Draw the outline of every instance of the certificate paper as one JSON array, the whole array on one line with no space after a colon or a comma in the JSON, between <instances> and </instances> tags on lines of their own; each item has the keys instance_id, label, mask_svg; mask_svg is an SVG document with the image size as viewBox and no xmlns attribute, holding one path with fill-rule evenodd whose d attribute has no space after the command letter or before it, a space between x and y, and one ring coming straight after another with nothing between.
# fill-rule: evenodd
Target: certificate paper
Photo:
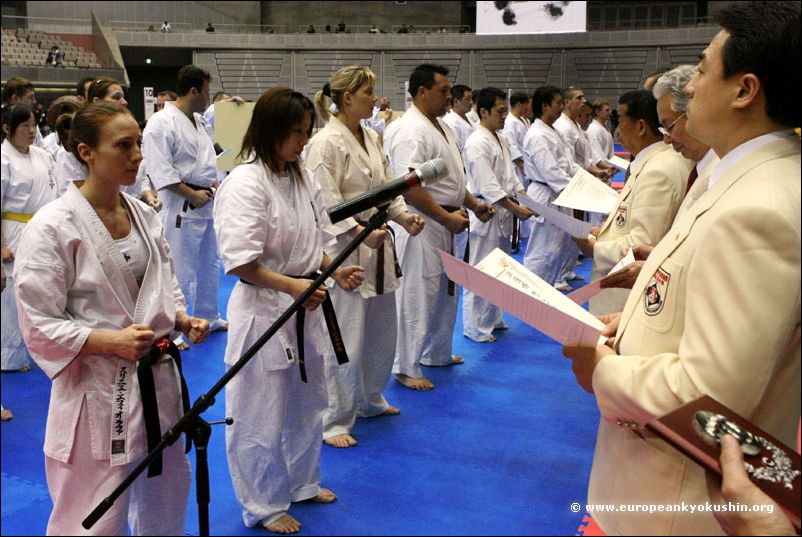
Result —
<instances>
[{"instance_id":1,"label":"certificate paper","mask_svg":"<svg viewBox=\"0 0 802 537\"><path fill-rule=\"evenodd\" d=\"M452 280L546 334L566 346L594 347L605 342L600 332L604 327L603 323L583 308L569 299L498 248L486 257L475 267L463 262L444 252L439 252L447 275Z\"/></svg>"},{"instance_id":2,"label":"certificate paper","mask_svg":"<svg viewBox=\"0 0 802 537\"><path fill-rule=\"evenodd\" d=\"M586 211L608 214L613 211L618 201L619 194L600 180L585 170L580 169L553 203L560 206Z\"/></svg>"},{"instance_id":3,"label":"certificate paper","mask_svg":"<svg viewBox=\"0 0 802 537\"><path fill-rule=\"evenodd\" d=\"M546 205L540 204L524 194L518 194L517 200L543 218L549 223L565 231L574 237L583 238L587 238L592 227L590 223L579 220Z\"/></svg>"},{"instance_id":4,"label":"certificate paper","mask_svg":"<svg viewBox=\"0 0 802 537\"><path fill-rule=\"evenodd\" d=\"M630 163L630 162L616 155L614 155L606 161L622 171L626 171Z\"/></svg>"},{"instance_id":5,"label":"certificate paper","mask_svg":"<svg viewBox=\"0 0 802 537\"><path fill-rule=\"evenodd\" d=\"M587 284L573 292L565 296L580 305L588 301L602 291L600 284L601 278ZM635 261L634 255L631 248L623 259L611 269L608 275L618 271Z\"/></svg>"}]
</instances>

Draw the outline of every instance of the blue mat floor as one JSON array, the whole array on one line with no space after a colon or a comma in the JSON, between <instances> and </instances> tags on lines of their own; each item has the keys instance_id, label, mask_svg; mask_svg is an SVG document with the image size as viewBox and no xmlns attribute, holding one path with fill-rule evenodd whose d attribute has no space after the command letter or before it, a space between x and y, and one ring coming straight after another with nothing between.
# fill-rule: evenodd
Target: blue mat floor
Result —
<instances>
[{"instance_id":1,"label":"blue mat floor","mask_svg":"<svg viewBox=\"0 0 802 537\"><path fill-rule=\"evenodd\" d=\"M435 391L415 393L390 380L385 395L391 403L401 408L402 415L358 420L354 433L360 445L349 449L322 448L322 484L337 493L340 499L331 505L298 504L290 512L303 523L302 535L575 535L585 512L572 513L571 503L585 503L599 414L593 397L579 388L559 344L507 314L508 331L497 333L497 343L479 344L462 337L461 308L454 332L454 352L465 358L465 364L444 369L428 368L424 372L436 385ZM1 535L44 535L52 504L47 490L42 449L50 386L49 379L36 367L29 373L2 373L2 402L15 413L12 421L2 423L2 462ZM209 449L212 496L210 519L212 535L264 535L267 530L245 528L232 487L225 456L224 429L215 426ZM184 367L193 400L209 389L224 372L225 333L214 333L207 342L184 353ZM198 535L194 485L187 512L186 535ZM222 275L219 305L223 313L235 279ZM203 417L209 421L224 419L224 397L221 393L216 403ZM586 259L576 272L587 280L590 276L591 261ZM87 513L95 506L84 506ZM585 282L571 282L576 287Z\"/></svg>"}]
</instances>

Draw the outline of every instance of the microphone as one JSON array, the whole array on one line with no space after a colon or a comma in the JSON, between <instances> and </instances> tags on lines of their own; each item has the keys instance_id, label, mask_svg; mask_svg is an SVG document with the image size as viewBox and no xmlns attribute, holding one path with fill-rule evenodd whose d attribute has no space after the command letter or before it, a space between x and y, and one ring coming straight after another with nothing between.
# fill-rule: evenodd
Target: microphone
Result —
<instances>
[{"instance_id":1,"label":"microphone","mask_svg":"<svg viewBox=\"0 0 802 537\"><path fill-rule=\"evenodd\" d=\"M432 184L448 173L444 160L438 158L426 162L417 169L395 180L380 186L328 209L328 215L333 224L373 207L378 207L388 204L396 197L411 189L426 184Z\"/></svg>"}]
</instances>

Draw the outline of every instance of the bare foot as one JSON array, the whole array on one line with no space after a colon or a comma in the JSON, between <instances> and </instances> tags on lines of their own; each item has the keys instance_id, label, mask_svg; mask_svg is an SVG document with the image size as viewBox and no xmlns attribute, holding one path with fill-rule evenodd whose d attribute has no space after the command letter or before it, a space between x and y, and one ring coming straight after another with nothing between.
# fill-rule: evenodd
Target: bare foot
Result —
<instances>
[{"instance_id":1,"label":"bare foot","mask_svg":"<svg viewBox=\"0 0 802 537\"><path fill-rule=\"evenodd\" d=\"M379 415L399 415L401 411L400 410L400 409L394 406L390 405L389 405L387 409L382 413Z\"/></svg>"},{"instance_id":2,"label":"bare foot","mask_svg":"<svg viewBox=\"0 0 802 537\"><path fill-rule=\"evenodd\" d=\"M351 447L357 445L357 441L354 437L347 433L343 433L335 436L324 439L324 442L329 445L338 448L346 448Z\"/></svg>"},{"instance_id":3,"label":"bare foot","mask_svg":"<svg viewBox=\"0 0 802 537\"><path fill-rule=\"evenodd\" d=\"M17 371L20 372L26 372L31 370L31 366L30 364L26 364Z\"/></svg>"},{"instance_id":4,"label":"bare foot","mask_svg":"<svg viewBox=\"0 0 802 537\"><path fill-rule=\"evenodd\" d=\"M422 376L420 377L412 377L402 374L394 374L397 381L406 387L414 390L423 391L434 389L434 384L426 378Z\"/></svg>"},{"instance_id":5,"label":"bare foot","mask_svg":"<svg viewBox=\"0 0 802 537\"><path fill-rule=\"evenodd\" d=\"M464 363L464 359L456 355L452 354L452 364L450 365L459 365ZM493 338L492 341L495 341L495 337L491 336Z\"/></svg>"},{"instance_id":6,"label":"bare foot","mask_svg":"<svg viewBox=\"0 0 802 537\"><path fill-rule=\"evenodd\" d=\"M332 503L338 499L335 493L330 490L325 488L321 488L317 496L314 497L309 500L314 503Z\"/></svg>"},{"instance_id":7,"label":"bare foot","mask_svg":"<svg viewBox=\"0 0 802 537\"><path fill-rule=\"evenodd\" d=\"M3 421L7 421L12 419L13 415L11 411L7 409L3 408L0 412L1 414L0 419Z\"/></svg>"},{"instance_id":8,"label":"bare foot","mask_svg":"<svg viewBox=\"0 0 802 537\"><path fill-rule=\"evenodd\" d=\"M178 350L181 351L189 350L190 346L185 342L181 342L181 343L177 345Z\"/></svg>"},{"instance_id":9,"label":"bare foot","mask_svg":"<svg viewBox=\"0 0 802 537\"><path fill-rule=\"evenodd\" d=\"M263 526L271 532L284 534L293 533L297 533L301 528L300 522L288 514L285 514L274 521Z\"/></svg>"}]
</instances>

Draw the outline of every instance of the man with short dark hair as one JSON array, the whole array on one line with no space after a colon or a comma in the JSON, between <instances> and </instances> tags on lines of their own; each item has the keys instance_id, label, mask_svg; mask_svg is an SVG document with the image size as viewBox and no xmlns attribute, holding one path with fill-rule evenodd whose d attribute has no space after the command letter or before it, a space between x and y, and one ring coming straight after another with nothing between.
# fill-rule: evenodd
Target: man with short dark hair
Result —
<instances>
[{"instance_id":1,"label":"man with short dark hair","mask_svg":"<svg viewBox=\"0 0 802 537\"><path fill-rule=\"evenodd\" d=\"M619 100L620 119L618 133L622 146L634 156L627 173L625 186L619 195L618 201L595 237L586 239L575 239L583 253L594 260L592 280L605 276L627 253L633 245L653 246L659 242L671 226L678 209L685 195L689 173L694 164L663 143L657 111L657 101L649 91L637 90L623 94ZM621 311L629 293L624 289L605 289L590 300L590 311L597 315Z\"/></svg>"},{"instance_id":2,"label":"man with short dark hair","mask_svg":"<svg viewBox=\"0 0 802 537\"><path fill-rule=\"evenodd\" d=\"M506 93L496 87L487 87L476 93L477 109L481 117L479 126L468 139L463 153L466 165L467 188L476 197L484 200L495 208L496 216L488 222L483 222L474 216L470 216L470 243L469 262L474 266L498 247L509 254L511 250L511 241L513 230L513 215L524 222L533 215L533 211L517 203L516 197L523 189L515 173L507 141L499 133L505 122L507 111ZM463 294L463 335L477 342L495 342L494 330L508 328L503 321L503 311L466 288Z\"/></svg>"},{"instance_id":3,"label":"man with short dark hair","mask_svg":"<svg viewBox=\"0 0 802 537\"><path fill-rule=\"evenodd\" d=\"M405 196L410 212L418 212L425 220L424 230L413 240L401 226L396 226L396 244L403 274L400 287L397 291L398 333L394 371L397 380L406 387L417 390L431 390L435 386L421 373L420 366L450 366L464 361L452 353L452 340L457 308L457 298L454 286L446 277L438 251L453 252L453 236L466 230L469 220L465 209L471 210L483 222L493 216L492 208L466 191L462 158L450 128L439 119L446 111L451 97L447 67L424 64L415 68L410 77L409 90L414 102L402 118L393 123L393 133L385 148L396 176L401 176L432 159L441 158L446 162L448 174L433 184L409 191Z\"/></svg>"},{"instance_id":4,"label":"man with short dark hair","mask_svg":"<svg viewBox=\"0 0 802 537\"><path fill-rule=\"evenodd\" d=\"M164 103L176 101L177 97L176 93L170 90L163 90L157 93L157 99L155 105L155 111L158 112L164 108Z\"/></svg>"},{"instance_id":5,"label":"man with short dark hair","mask_svg":"<svg viewBox=\"0 0 802 537\"><path fill-rule=\"evenodd\" d=\"M547 205L556 199L579 169L567 145L553 126L562 113L563 107L562 97L560 89L553 86L544 86L536 89L532 98L536 119L526 134L523 145L525 173L530 182L527 188L527 195L539 203ZM557 227L544 221L542 217L533 218L531 234L524 257L524 265L551 286L557 284L563 274L565 259L564 252L576 247L572 242L569 234ZM573 214L572 210L561 208L567 214Z\"/></svg>"},{"instance_id":6,"label":"man with short dark hair","mask_svg":"<svg viewBox=\"0 0 802 537\"><path fill-rule=\"evenodd\" d=\"M142 151L147 174L158 191L163 204L164 233L170 247L180 285L194 316L207 319L212 323L212 330L226 330L228 324L220 317L217 306L219 271L217 247L213 224L212 203L215 189L219 186L217 179L216 156L210 127L201 115L208 105L210 77L209 73L193 65L181 67L178 74L175 102L165 102L164 109L151 116L143 133ZM181 339L179 346L188 346Z\"/></svg>"},{"instance_id":7,"label":"man with short dark hair","mask_svg":"<svg viewBox=\"0 0 802 537\"><path fill-rule=\"evenodd\" d=\"M609 316L605 334L615 338L610 347L564 349L580 386L595 394L601 417L588 495L590 504L703 505L709 501L704 469L642 428L645 423L705 394L709 395L788 446L797 443L800 401L800 281L802 222L800 179L800 143L793 129L802 119L796 102L801 68L800 2L735 2L726 7L717 15L723 28L700 56L699 71L685 89L691 97L686 127L690 135L711 147L722 160L712 172L706 193L690 207L648 257L621 315ZM718 535L723 532L712 511L665 511L643 513L598 511L591 512L606 534ZM658 293L647 310L647 291L656 284ZM756 512L766 506L744 505L745 510Z\"/></svg>"},{"instance_id":8,"label":"man with short dark hair","mask_svg":"<svg viewBox=\"0 0 802 537\"><path fill-rule=\"evenodd\" d=\"M452 130L461 153L463 152L467 139L474 131L474 124L465 116L471 109L473 102L471 88L465 85L457 84L451 88L451 110L443 116L443 122L447 124Z\"/></svg>"}]
</instances>

